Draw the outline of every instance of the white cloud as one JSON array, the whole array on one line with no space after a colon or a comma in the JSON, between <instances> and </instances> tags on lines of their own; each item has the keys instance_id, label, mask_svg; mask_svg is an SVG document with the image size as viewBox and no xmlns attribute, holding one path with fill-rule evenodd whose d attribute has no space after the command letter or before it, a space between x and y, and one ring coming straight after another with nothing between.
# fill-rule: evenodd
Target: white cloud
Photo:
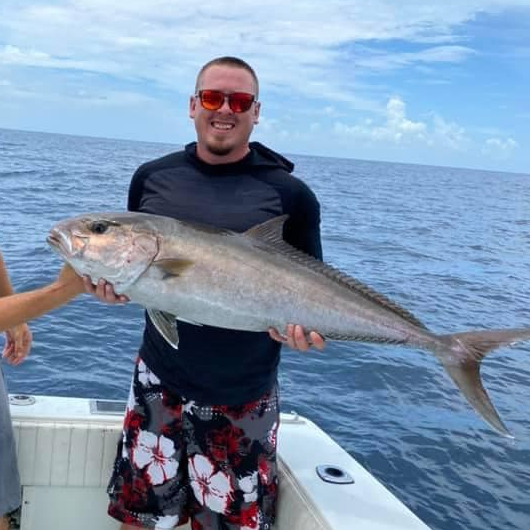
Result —
<instances>
[{"instance_id":1,"label":"white cloud","mask_svg":"<svg viewBox=\"0 0 530 530\"><path fill-rule=\"evenodd\" d=\"M112 3L105 0L19 0L3 0L0 9L0 32L4 45L3 60L14 64L52 68L86 70L130 78L145 79L180 92L190 88L182 82L193 78L198 66L213 55L239 54L257 67L264 84L311 94L323 89L329 91L329 98L339 100L345 81L354 79L351 69L337 67L357 64L357 68L397 68L409 65L464 61L473 52L471 48L454 44L459 26L479 13L495 12L514 6L530 6L530 0L433 0L427 5L417 0L404 0L398 4L390 0L330 0L323 2L300 0L289 2L288 17L273 17L270 13L285 13L285 0L274 0L261 4L251 1L205 0L198 5L181 1L159 0L134 0ZM367 57L355 57L357 43L396 40L405 40L429 47L412 53L373 53ZM351 106L362 108L371 105L357 94L350 94Z\"/></svg>"},{"instance_id":2,"label":"white cloud","mask_svg":"<svg viewBox=\"0 0 530 530\"><path fill-rule=\"evenodd\" d=\"M418 122L412 122L405 117L405 104L400 98L394 97L389 100L387 107L387 123L392 129L400 131L406 134L416 134L425 130L425 124Z\"/></svg>"},{"instance_id":3,"label":"white cloud","mask_svg":"<svg viewBox=\"0 0 530 530\"><path fill-rule=\"evenodd\" d=\"M103 73L117 73L124 70L119 63L106 60L76 60L51 56L47 53L32 49L24 50L11 45L6 45L0 48L0 64L15 66L35 67L59 69L72 70L82 70Z\"/></svg>"},{"instance_id":4,"label":"white cloud","mask_svg":"<svg viewBox=\"0 0 530 530\"><path fill-rule=\"evenodd\" d=\"M7 45L0 48L0 61L4 64L14 64L33 65L37 62L41 62L49 59L49 55L41 52L34 52L24 53L16 47L11 45Z\"/></svg>"},{"instance_id":5,"label":"white cloud","mask_svg":"<svg viewBox=\"0 0 530 530\"><path fill-rule=\"evenodd\" d=\"M422 122L415 122L410 120L406 117L405 104L399 97L391 97L386 106L386 122L381 125L373 125L373 121L369 119L360 124L350 126L340 122L336 122L334 128L334 132L340 136L344 135L351 136L359 140L369 142L392 142L398 144L403 142L420 141L424 141L424 134L426 130L426 124Z\"/></svg>"},{"instance_id":6,"label":"white cloud","mask_svg":"<svg viewBox=\"0 0 530 530\"><path fill-rule=\"evenodd\" d=\"M282 122L278 119L266 117L261 113L259 119L259 124L256 130L255 136L258 140L260 136L273 137L278 138L285 139L289 138L290 134L288 130L284 126L286 121Z\"/></svg>"},{"instance_id":7,"label":"white cloud","mask_svg":"<svg viewBox=\"0 0 530 530\"><path fill-rule=\"evenodd\" d=\"M476 143L468 135L464 126L454 122L447 121L437 113L431 113L431 123L420 121L413 121L406 116L406 105L400 97L394 97L388 100L386 108L386 121L382 124L376 124L372 119L367 119L360 123L352 125L336 122L333 129L337 139L347 142L353 139L371 146L380 145L382 149L390 144L397 146L406 144L414 145L418 148L425 146L440 151L447 150L459 153L471 153L475 151ZM480 152L495 160L508 160L520 145L511 137L505 138L493 137L486 140ZM491 130L487 128L483 130Z\"/></svg>"},{"instance_id":8,"label":"white cloud","mask_svg":"<svg viewBox=\"0 0 530 530\"><path fill-rule=\"evenodd\" d=\"M262 114L260 114L259 121L259 125L260 129L265 131L268 132L276 130L279 126L279 124L278 120L273 118L269 118Z\"/></svg>"},{"instance_id":9,"label":"white cloud","mask_svg":"<svg viewBox=\"0 0 530 530\"><path fill-rule=\"evenodd\" d=\"M0 0L0 90L22 104L30 98L88 107L149 105L158 97L167 108L190 93L198 66L217 55L237 55L250 62L259 73L267 113L256 132L288 139L298 129L297 137L314 139L335 119L334 132L372 144L437 146L454 151L481 153L482 142L470 140L469 133L475 130L442 118L443 110L416 121L407 115L404 99L388 95L403 92L392 84L402 69L407 71L407 94L416 83L446 84L465 69L438 70L440 65L462 65L476 55L475 42L468 33L467 21L515 7L530 7L530 0L403 0L397 4L394 0L293 0L286 5L284 0L257 3L252 0L205 0L199 4L175 0L130 0L122 3L105 0ZM487 135L492 142L484 143L484 153L513 153L517 148L500 133ZM515 50L522 57L527 56L528 47L521 46ZM293 103L293 109L286 110L284 105ZM290 122L285 112L296 116ZM296 125L301 119L307 128ZM517 117L526 117L525 109Z\"/></svg>"},{"instance_id":10,"label":"white cloud","mask_svg":"<svg viewBox=\"0 0 530 530\"><path fill-rule=\"evenodd\" d=\"M379 52L357 61L356 66L377 70L387 70L405 67L414 64L420 64L424 63L431 64L443 62L444 63L457 63L462 62L470 56L476 53L473 49L462 46L441 46L410 53L385 53Z\"/></svg>"},{"instance_id":11,"label":"white cloud","mask_svg":"<svg viewBox=\"0 0 530 530\"><path fill-rule=\"evenodd\" d=\"M141 93L122 90L88 90L72 87L64 87L60 93L53 92L47 93L42 91L40 85L36 84L31 87L22 86L15 83L0 80L0 88L7 97L13 100L30 100L42 102L53 103L61 105L70 104L77 106L99 107L104 106L111 107L117 109L124 107L138 108L140 106L152 105L159 103L157 99Z\"/></svg>"},{"instance_id":12,"label":"white cloud","mask_svg":"<svg viewBox=\"0 0 530 530\"><path fill-rule=\"evenodd\" d=\"M338 106L330 105L326 105L320 109L315 109L314 114L321 116L328 119L337 119L342 118L348 114L349 109L339 105ZM374 103L370 103L370 105L376 112L380 112L379 106L376 102Z\"/></svg>"},{"instance_id":13,"label":"white cloud","mask_svg":"<svg viewBox=\"0 0 530 530\"><path fill-rule=\"evenodd\" d=\"M433 133L429 139L430 145L441 145L449 148L455 151L467 151L471 142L471 140L467 137L465 128L462 126L454 122L447 122L442 117L437 114L433 114Z\"/></svg>"},{"instance_id":14,"label":"white cloud","mask_svg":"<svg viewBox=\"0 0 530 530\"><path fill-rule=\"evenodd\" d=\"M512 155L513 151L519 147L519 145L516 141L511 138L503 139L495 137L486 140L482 152L486 155L498 160L504 160L508 158Z\"/></svg>"},{"instance_id":15,"label":"white cloud","mask_svg":"<svg viewBox=\"0 0 530 530\"><path fill-rule=\"evenodd\" d=\"M431 112L429 121L414 121L407 116L405 103L400 97L392 97L387 101L385 118L382 123L372 119L367 119L351 125L338 121L333 125L333 132L337 142L351 143L352 138L358 143L369 147L379 146L382 151L393 146L413 146L419 150L430 149L434 152L451 152L457 154L471 154L480 150L480 145L477 149L477 143L467 132L464 126L452 121L448 121L437 113ZM484 144L482 152L497 160L507 160L518 146L517 142L512 139L490 138Z\"/></svg>"}]
</instances>

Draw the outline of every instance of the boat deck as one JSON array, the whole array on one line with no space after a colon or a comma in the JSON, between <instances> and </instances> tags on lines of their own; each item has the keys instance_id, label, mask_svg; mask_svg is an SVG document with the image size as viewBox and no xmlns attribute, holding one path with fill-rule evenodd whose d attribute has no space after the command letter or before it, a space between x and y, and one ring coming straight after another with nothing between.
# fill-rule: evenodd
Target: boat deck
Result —
<instances>
[{"instance_id":1,"label":"boat deck","mask_svg":"<svg viewBox=\"0 0 530 530\"><path fill-rule=\"evenodd\" d=\"M20 530L90 530L115 530L120 525L106 515L106 487L115 453L117 439L120 435L124 402L43 396L11 397L11 409L17 444L19 466L23 488L23 504L20 521ZM427 526L313 422L295 414L282 414L278 442L280 480L278 514L274 530L429 530ZM317 471L318 467L324 475L324 481Z\"/></svg>"}]
</instances>

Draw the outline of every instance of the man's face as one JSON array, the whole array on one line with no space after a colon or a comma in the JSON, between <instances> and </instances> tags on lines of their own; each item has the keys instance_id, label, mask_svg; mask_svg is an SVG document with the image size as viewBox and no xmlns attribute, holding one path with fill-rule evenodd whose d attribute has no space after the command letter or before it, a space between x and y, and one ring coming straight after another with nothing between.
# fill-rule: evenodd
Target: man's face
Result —
<instances>
[{"instance_id":1,"label":"man's face","mask_svg":"<svg viewBox=\"0 0 530 530\"><path fill-rule=\"evenodd\" d=\"M258 122L259 112L259 103L253 103L251 107L247 112L235 113L231 110L226 99L219 110L210 111L203 108L198 97L191 96L189 114L194 121L197 134L197 154L203 161L213 164L234 162L243 158L248 153L248 143L254 124ZM199 81L199 90L219 90L226 93L241 92L256 94L256 88L251 74L245 69L227 66L214 65L204 71Z\"/></svg>"}]
</instances>

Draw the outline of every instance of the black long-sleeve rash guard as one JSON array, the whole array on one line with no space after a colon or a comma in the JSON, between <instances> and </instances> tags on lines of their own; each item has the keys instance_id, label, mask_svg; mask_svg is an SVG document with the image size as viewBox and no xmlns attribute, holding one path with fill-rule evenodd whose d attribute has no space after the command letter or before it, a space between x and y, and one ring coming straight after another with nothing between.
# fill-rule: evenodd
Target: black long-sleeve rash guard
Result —
<instances>
[{"instance_id":1,"label":"black long-sleeve rash guard","mask_svg":"<svg viewBox=\"0 0 530 530\"><path fill-rule=\"evenodd\" d=\"M278 215L289 214L284 227L284 239L297 248L322 260L320 232L320 207L315 195L301 180L291 175L294 165L288 160L257 142L252 142L247 156L235 163L216 165L206 164L196 157L196 143L188 144L183 151L176 152L140 166L133 176L129 190L128 209L202 223L241 232ZM194 325L178 320L179 347L176 351L166 342L146 315L146 323L140 355L147 366L164 384L177 394L204 404L217 405L239 405L256 399L272 388L276 380L280 353L280 344L270 338L267 332L251 332Z\"/></svg>"}]
</instances>

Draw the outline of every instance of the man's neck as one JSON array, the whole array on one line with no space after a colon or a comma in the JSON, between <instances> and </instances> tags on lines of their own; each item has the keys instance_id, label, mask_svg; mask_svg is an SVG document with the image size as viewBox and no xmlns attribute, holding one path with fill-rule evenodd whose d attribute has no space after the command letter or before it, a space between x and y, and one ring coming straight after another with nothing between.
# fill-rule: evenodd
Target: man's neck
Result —
<instances>
[{"instance_id":1,"label":"man's neck","mask_svg":"<svg viewBox=\"0 0 530 530\"><path fill-rule=\"evenodd\" d=\"M196 155L201 161L211 165L229 164L238 162L244 159L248 154L250 152L250 148L248 144L243 148L236 151L231 152L226 155L217 155L206 149L201 145L197 143L196 151Z\"/></svg>"}]
</instances>

